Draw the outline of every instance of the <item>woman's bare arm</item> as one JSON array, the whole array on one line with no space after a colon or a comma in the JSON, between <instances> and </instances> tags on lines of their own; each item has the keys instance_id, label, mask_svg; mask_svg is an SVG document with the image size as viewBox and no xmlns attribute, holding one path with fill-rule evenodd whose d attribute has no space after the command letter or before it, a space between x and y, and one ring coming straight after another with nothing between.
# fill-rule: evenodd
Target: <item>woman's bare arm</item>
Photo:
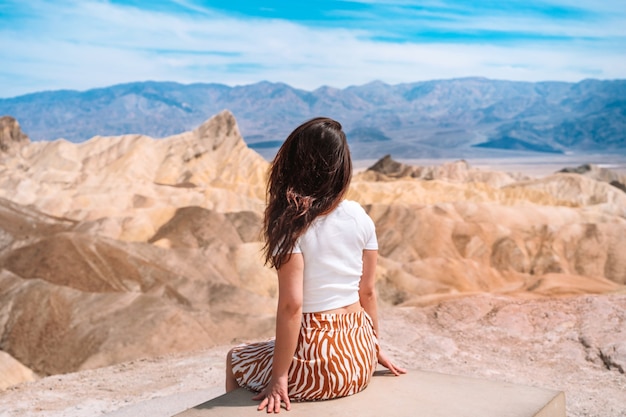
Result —
<instances>
[{"instance_id":1,"label":"woman's bare arm","mask_svg":"<svg viewBox=\"0 0 626 417\"><path fill-rule=\"evenodd\" d=\"M282 265L278 271L279 291L276 324L276 335L272 371L272 377L268 386L263 392L253 398L257 400L262 399L259 410L266 408L268 413L279 412L281 400L285 402L286 408L290 410L290 402L288 396L288 373L296 348L301 324L303 296L303 275L304 263L302 254L292 254L287 262Z\"/></svg>"},{"instance_id":2,"label":"woman's bare arm","mask_svg":"<svg viewBox=\"0 0 626 417\"><path fill-rule=\"evenodd\" d=\"M363 250L363 273L360 281L359 296L361 305L372 319L375 334L379 338L378 312L377 307L377 298L375 288L375 274L378 252L374 250ZM380 348L378 354L378 362L383 366L390 370L395 376L406 373L406 370L397 366L383 353L382 348Z\"/></svg>"},{"instance_id":3,"label":"woman's bare arm","mask_svg":"<svg viewBox=\"0 0 626 417\"><path fill-rule=\"evenodd\" d=\"M378 251L374 250L363 250L363 270L359 286L359 296L361 305L372 319L375 333L378 335L378 323L377 302L377 298L375 290L375 274L377 262Z\"/></svg>"}]
</instances>

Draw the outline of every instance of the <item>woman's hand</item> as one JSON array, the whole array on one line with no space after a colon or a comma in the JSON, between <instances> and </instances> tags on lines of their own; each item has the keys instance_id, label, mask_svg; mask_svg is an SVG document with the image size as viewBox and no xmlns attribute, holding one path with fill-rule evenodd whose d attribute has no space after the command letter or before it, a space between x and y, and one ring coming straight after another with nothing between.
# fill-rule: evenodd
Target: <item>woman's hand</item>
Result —
<instances>
[{"instance_id":1,"label":"woman's hand","mask_svg":"<svg viewBox=\"0 0 626 417\"><path fill-rule=\"evenodd\" d=\"M390 371L395 375L398 376L407 372L405 369L399 367L392 363L390 359L381 351L383 350L379 350L378 355L378 363L386 368Z\"/></svg>"},{"instance_id":2,"label":"woman's hand","mask_svg":"<svg viewBox=\"0 0 626 417\"><path fill-rule=\"evenodd\" d=\"M265 390L253 397L253 400L263 400L258 407L259 411L267 408L267 413L279 413L281 408L281 400L285 403L286 410L290 410L290 401L288 395L288 377L286 376L274 380L273 378Z\"/></svg>"}]
</instances>

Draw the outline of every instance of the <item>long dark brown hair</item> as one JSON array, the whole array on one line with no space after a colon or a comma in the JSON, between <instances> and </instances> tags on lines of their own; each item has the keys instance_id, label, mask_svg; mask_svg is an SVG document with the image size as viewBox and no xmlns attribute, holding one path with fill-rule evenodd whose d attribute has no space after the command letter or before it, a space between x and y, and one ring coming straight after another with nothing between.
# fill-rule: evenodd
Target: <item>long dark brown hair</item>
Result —
<instances>
[{"instance_id":1,"label":"long dark brown hair","mask_svg":"<svg viewBox=\"0 0 626 417\"><path fill-rule=\"evenodd\" d=\"M264 222L265 248L265 262L278 269L288 260L297 240L306 230L315 218L331 211L339 204L348 188L352 174L352 163L346 137L339 122L328 118L320 117L308 121L296 128L287 138L279 150L270 168L267 190L268 203L265 212Z\"/></svg>"}]
</instances>

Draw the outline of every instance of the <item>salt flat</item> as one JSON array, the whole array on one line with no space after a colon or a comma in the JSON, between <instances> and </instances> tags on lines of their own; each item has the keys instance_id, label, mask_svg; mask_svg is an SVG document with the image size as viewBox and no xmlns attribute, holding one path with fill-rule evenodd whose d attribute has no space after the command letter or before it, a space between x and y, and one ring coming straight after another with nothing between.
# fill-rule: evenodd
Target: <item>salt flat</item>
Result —
<instances>
[{"instance_id":1,"label":"salt flat","mask_svg":"<svg viewBox=\"0 0 626 417\"><path fill-rule=\"evenodd\" d=\"M507 156L507 153L502 153L502 156L465 158L471 167L487 171L493 171L516 172L534 177L539 177L552 174L566 167L576 167L586 164L592 164L621 173L626 175L626 155L614 154L581 154L561 155L555 154L543 155L534 153L522 156ZM464 158L438 158L406 159L395 156L395 160L409 165L428 166L437 166ZM369 159L354 161L355 171L362 171L374 164L378 160Z\"/></svg>"}]
</instances>

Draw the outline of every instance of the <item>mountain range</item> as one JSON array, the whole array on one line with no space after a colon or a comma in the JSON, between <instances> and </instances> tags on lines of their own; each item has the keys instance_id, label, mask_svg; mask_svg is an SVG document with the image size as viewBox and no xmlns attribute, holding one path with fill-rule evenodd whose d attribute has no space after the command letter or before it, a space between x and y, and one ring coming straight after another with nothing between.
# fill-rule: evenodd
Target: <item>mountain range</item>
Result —
<instances>
[{"instance_id":1,"label":"mountain range","mask_svg":"<svg viewBox=\"0 0 626 417\"><path fill-rule=\"evenodd\" d=\"M139 133L154 137L164 137L194 129L211 116L227 108L236 117L245 143L267 158L271 157L290 131L304 120L322 115L338 119L345 127L355 158L378 158L385 154L406 158L435 157L464 157L489 154L504 155L522 152L544 153L626 153L626 80L585 80L577 83L559 82L520 82L473 78L461 78L389 85L379 81L340 89L325 86L312 91L297 89L283 83L262 82L241 86L199 83L186 85L172 82L137 82L79 92L66 90L41 92L0 100L0 115L9 115L17 119L28 136L35 141L63 138L72 142L82 142L92 137Z\"/></svg>"}]
</instances>

